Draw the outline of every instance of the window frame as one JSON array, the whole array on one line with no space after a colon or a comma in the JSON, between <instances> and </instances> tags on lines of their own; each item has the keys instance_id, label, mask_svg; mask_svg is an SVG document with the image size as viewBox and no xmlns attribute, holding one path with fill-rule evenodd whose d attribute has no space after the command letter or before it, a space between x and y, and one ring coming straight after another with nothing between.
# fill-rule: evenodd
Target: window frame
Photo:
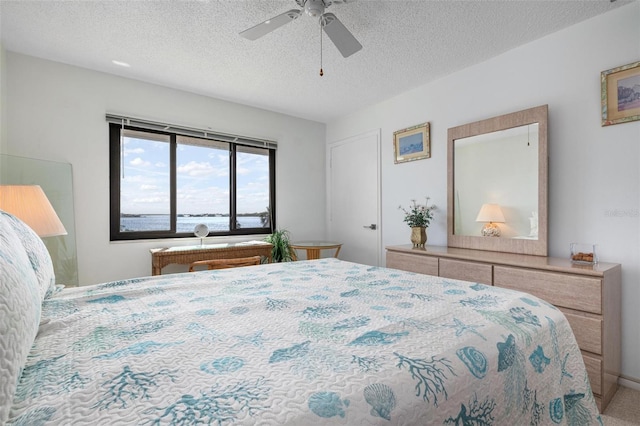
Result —
<instances>
[{"instance_id":1,"label":"window frame","mask_svg":"<svg viewBox=\"0 0 640 426\"><path fill-rule=\"evenodd\" d=\"M153 239L186 238L195 238L193 232L177 232L177 138L180 133L127 125L110 122L109 127L110 195L110 241L127 241ZM170 156L169 172L170 178L170 229L159 231L120 231L121 205L120 201L121 195L121 133L122 129L170 136ZM208 237L222 236L263 235L270 234L276 227L275 186L276 168L276 148L269 146L259 147L268 150L269 174L269 189L270 223L268 228L236 228L237 219L236 200L237 191L236 184L237 180L236 175L237 166L236 162L237 146L253 146L251 145L224 140L219 141L228 143L230 147L229 154L230 169L229 188L229 223L230 229L226 231L210 231ZM203 140L205 145L208 138L198 138Z\"/></svg>"}]
</instances>

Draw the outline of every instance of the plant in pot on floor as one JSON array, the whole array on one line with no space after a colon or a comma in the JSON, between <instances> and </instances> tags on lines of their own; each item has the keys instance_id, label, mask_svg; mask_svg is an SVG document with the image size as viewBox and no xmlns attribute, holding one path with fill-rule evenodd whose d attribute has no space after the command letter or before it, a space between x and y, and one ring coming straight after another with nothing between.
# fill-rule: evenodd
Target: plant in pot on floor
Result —
<instances>
[{"instance_id":1,"label":"plant in pot on floor","mask_svg":"<svg viewBox=\"0 0 640 426\"><path fill-rule=\"evenodd\" d=\"M292 250L289 244L289 231L282 229L280 230L276 230L265 238L265 241L273 245L272 252L272 262L287 262L295 260L292 254Z\"/></svg>"},{"instance_id":2,"label":"plant in pot on floor","mask_svg":"<svg viewBox=\"0 0 640 426\"><path fill-rule=\"evenodd\" d=\"M426 230L433 218L433 212L437 207L434 205L428 206L429 198L428 196L424 205L417 204L416 200L411 200L412 204L408 210L399 205L399 207L405 214L404 221L412 228L411 239L414 248L424 248L427 239Z\"/></svg>"}]
</instances>

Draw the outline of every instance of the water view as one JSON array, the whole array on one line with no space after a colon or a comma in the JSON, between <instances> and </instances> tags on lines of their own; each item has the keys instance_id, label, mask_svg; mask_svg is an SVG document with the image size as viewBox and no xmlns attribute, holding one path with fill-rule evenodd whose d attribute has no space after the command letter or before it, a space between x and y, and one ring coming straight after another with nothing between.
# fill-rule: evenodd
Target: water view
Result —
<instances>
[{"instance_id":1,"label":"water view","mask_svg":"<svg viewBox=\"0 0 640 426\"><path fill-rule=\"evenodd\" d=\"M129 215L120 217L120 228L122 232L167 230L170 226L170 219L169 215ZM207 225L210 232L225 231L229 231L229 217L225 216L178 216L177 221L177 233L187 232L192 233L196 225L202 223ZM241 228L260 228L264 227L260 216L238 216L237 220Z\"/></svg>"}]
</instances>

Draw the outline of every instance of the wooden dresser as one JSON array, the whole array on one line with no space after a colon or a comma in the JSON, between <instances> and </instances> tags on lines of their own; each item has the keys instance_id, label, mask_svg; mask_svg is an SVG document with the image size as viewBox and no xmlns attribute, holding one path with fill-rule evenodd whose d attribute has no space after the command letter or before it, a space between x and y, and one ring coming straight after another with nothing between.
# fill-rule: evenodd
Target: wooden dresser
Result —
<instances>
[{"instance_id":1,"label":"wooden dresser","mask_svg":"<svg viewBox=\"0 0 640 426\"><path fill-rule=\"evenodd\" d=\"M386 267L420 273L493 285L523 291L544 299L559 308L566 316L573 330L582 353L594 394L600 411L604 410L617 390L617 381L620 374L621 348L621 265L612 263L599 263L595 265L574 265L567 259L435 246L428 246L424 249L414 248L410 245L386 246Z\"/></svg>"}]
</instances>

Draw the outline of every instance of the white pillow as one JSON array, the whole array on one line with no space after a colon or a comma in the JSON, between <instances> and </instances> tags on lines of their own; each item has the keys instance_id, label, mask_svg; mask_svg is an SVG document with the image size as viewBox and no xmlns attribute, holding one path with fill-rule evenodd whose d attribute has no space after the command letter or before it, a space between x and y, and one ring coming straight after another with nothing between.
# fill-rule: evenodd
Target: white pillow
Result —
<instances>
[{"instance_id":1,"label":"white pillow","mask_svg":"<svg viewBox=\"0 0 640 426\"><path fill-rule=\"evenodd\" d=\"M13 225L14 217L0 211L0 424L6 424L18 381L28 355L36 336L41 315L42 291L28 255L19 236L16 232Z\"/></svg>"},{"instance_id":2,"label":"white pillow","mask_svg":"<svg viewBox=\"0 0 640 426\"><path fill-rule=\"evenodd\" d=\"M16 233L26 251L29 260L38 280L41 299L41 301L56 291L55 284L55 277L54 270L51 258L47 248L42 240L34 230L13 215L4 212L4 218Z\"/></svg>"}]
</instances>

